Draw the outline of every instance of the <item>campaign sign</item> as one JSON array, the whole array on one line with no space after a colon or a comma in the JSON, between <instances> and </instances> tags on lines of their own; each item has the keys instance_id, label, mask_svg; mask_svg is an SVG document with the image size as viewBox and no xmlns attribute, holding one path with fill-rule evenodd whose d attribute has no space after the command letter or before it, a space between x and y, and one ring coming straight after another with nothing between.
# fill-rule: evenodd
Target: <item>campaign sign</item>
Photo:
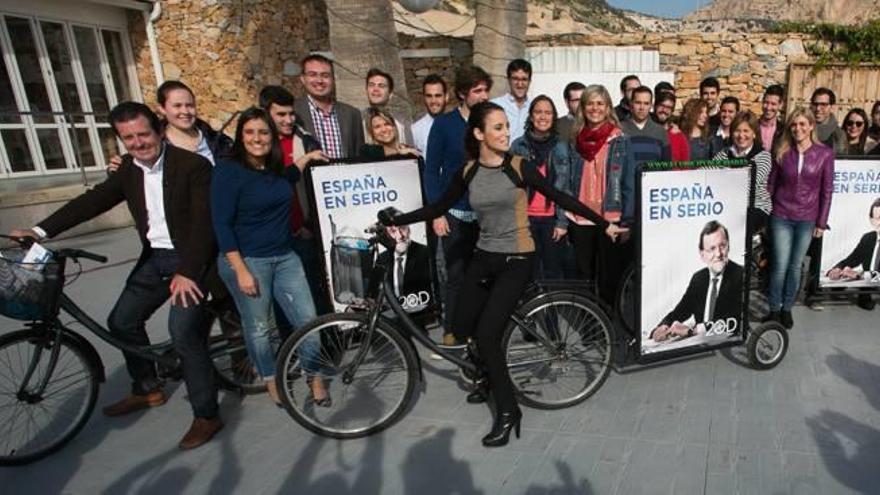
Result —
<instances>
[{"instance_id":1,"label":"campaign sign","mask_svg":"<svg viewBox=\"0 0 880 495\"><path fill-rule=\"evenodd\" d=\"M723 168L718 164L709 168L672 169L646 166L641 176L640 191L641 238L640 253L641 280L640 293L640 351L643 356L693 348L705 348L740 340L743 328L747 234L747 216L751 176L749 167Z\"/></svg>"},{"instance_id":2,"label":"campaign sign","mask_svg":"<svg viewBox=\"0 0 880 495\"><path fill-rule=\"evenodd\" d=\"M880 244L877 239L880 232L880 160L874 159L835 159L834 187L828 222L830 229L824 232L821 251L819 288L832 288L836 287L880 290Z\"/></svg>"},{"instance_id":3,"label":"campaign sign","mask_svg":"<svg viewBox=\"0 0 880 495\"><path fill-rule=\"evenodd\" d=\"M389 227L389 232L398 242L393 254L378 245L370 245L365 229L375 223L378 211L390 207L406 212L423 206L422 188L418 161L414 159L398 159L389 161L349 164L335 164L309 168L315 218L318 222L321 243L329 286L336 311L343 311L350 305L361 305L372 283L376 287L380 281L369 279L376 260L383 258L392 273L394 289L403 307L409 312L418 312L434 304L431 282L431 262L424 223L401 227Z\"/></svg>"}]
</instances>

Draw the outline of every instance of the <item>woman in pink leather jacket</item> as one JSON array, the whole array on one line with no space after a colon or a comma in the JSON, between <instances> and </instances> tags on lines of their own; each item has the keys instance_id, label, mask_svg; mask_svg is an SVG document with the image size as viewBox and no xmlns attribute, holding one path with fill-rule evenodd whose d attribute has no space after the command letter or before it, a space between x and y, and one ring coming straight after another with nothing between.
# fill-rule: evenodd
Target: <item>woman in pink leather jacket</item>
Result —
<instances>
[{"instance_id":1,"label":"woman in pink leather jacket","mask_svg":"<svg viewBox=\"0 0 880 495\"><path fill-rule=\"evenodd\" d=\"M819 142L816 133L816 122L813 113L804 107L797 107L788 115L784 135L774 156L775 160L768 181L768 187L772 200L770 227L773 245L772 271L770 282L770 319L781 322L787 329L793 326L791 311L800 282L802 262L813 237L821 237L828 228L827 221L833 193L834 151Z\"/></svg>"}]
</instances>

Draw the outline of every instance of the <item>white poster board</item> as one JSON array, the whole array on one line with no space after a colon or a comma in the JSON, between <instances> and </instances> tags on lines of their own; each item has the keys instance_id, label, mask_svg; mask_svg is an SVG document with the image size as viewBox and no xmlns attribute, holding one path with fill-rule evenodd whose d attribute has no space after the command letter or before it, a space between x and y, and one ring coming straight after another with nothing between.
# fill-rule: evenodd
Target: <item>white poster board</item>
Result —
<instances>
[{"instance_id":1,"label":"white poster board","mask_svg":"<svg viewBox=\"0 0 880 495\"><path fill-rule=\"evenodd\" d=\"M641 257L640 317L641 355L646 355L687 348L712 346L739 339L743 326L744 273L747 226L749 167L645 171L641 177ZM712 295L712 273L722 275L714 283L717 291Z\"/></svg>"},{"instance_id":2,"label":"white poster board","mask_svg":"<svg viewBox=\"0 0 880 495\"><path fill-rule=\"evenodd\" d=\"M335 164L310 168L312 191L328 282L335 310L344 311L348 306L361 304L370 286L379 282L369 279L376 257L392 257L381 246L369 244L365 229L376 222L378 211L392 206L405 213L423 206L422 188L418 161L414 158L353 164ZM402 241L401 253L396 253L387 265L392 270L400 269L401 278L395 277L395 289L405 310L413 312L421 310L433 303L430 257L424 223L410 225L398 234Z\"/></svg>"},{"instance_id":3,"label":"white poster board","mask_svg":"<svg viewBox=\"0 0 880 495\"><path fill-rule=\"evenodd\" d=\"M823 288L841 287L852 288L872 288L880 290L880 271L877 267L879 257L877 240L880 229L880 206L874 207L880 203L880 159L836 159L835 163L834 188L828 222L830 229L823 234L819 286Z\"/></svg>"}]
</instances>

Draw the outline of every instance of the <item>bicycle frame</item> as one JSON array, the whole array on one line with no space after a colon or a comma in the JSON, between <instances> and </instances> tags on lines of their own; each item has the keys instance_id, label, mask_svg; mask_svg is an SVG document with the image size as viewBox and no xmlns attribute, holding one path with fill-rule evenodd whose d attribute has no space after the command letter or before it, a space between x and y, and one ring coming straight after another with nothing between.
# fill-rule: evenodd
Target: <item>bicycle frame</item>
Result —
<instances>
[{"instance_id":1,"label":"bicycle frame","mask_svg":"<svg viewBox=\"0 0 880 495\"><path fill-rule=\"evenodd\" d=\"M378 288L377 294L368 294L376 300L371 306L368 313L368 325L366 339L372 338L375 327L381 316L382 311L386 303L401 324L405 334L444 359L456 365L471 374L479 374L480 370L471 362L462 358L442 347L429 338L423 328L416 324L409 315L402 307L393 291L393 282L391 278L391 272L387 266L377 262L371 276L380 277L381 281ZM552 351L556 348L553 342L539 332L534 331L531 319L514 311L511 315L511 320L543 346ZM347 369L343 374L343 381L349 383L366 355L367 347L362 347Z\"/></svg>"}]
</instances>

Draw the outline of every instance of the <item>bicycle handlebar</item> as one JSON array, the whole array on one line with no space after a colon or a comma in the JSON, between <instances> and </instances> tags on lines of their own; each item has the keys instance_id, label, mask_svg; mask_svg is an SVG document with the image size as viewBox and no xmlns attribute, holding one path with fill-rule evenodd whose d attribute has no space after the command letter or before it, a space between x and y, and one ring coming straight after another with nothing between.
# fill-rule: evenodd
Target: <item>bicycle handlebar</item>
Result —
<instances>
[{"instance_id":1,"label":"bicycle handlebar","mask_svg":"<svg viewBox=\"0 0 880 495\"><path fill-rule=\"evenodd\" d=\"M48 250L51 252L57 257L62 258L70 258L76 260L80 258L87 259L101 263L105 263L109 260L106 256L80 249L63 248L58 250ZM31 237L16 237L0 234L0 238L4 238L9 239L18 244L21 248L26 249L30 247L37 240Z\"/></svg>"}]
</instances>

